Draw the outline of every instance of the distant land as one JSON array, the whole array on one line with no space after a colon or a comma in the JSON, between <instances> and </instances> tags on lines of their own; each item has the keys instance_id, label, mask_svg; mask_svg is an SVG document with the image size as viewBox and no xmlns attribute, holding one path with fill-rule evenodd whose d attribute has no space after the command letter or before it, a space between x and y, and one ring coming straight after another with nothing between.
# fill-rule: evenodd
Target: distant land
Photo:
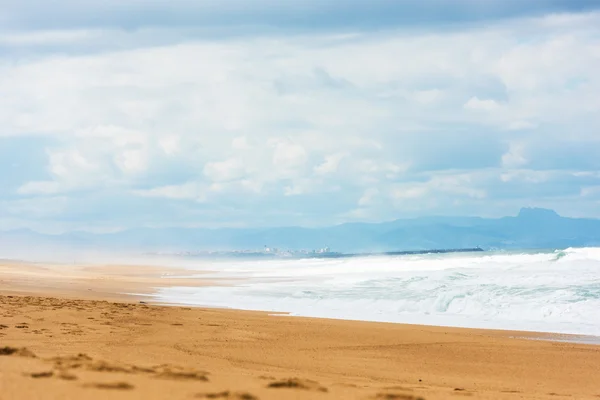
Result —
<instances>
[{"instance_id":1,"label":"distant land","mask_svg":"<svg viewBox=\"0 0 600 400\"><path fill-rule=\"evenodd\" d=\"M197 251L191 252L187 251L179 252L154 252L146 253L146 255L157 256L172 256L191 257L215 259L221 258L226 259L238 258L249 259L298 258L296 259L317 258L343 258L373 256L389 256L408 255L431 254L466 253L485 251L481 248L443 249L411 250L401 251L379 252L345 253L341 252L323 251L323 249L310 251L306 250L297 251L293 250L278 250L274 251L270 249L261 251L245 250L241 251L237 250L225 251Z\"/></svg>"},{"instance_id":2,"label":"distant land","mask_svg":"<svg viewBox=\"0 0 600 400\"><path fill-rule=\"evenodd\" d=\"M378 223L349 223L323 228L286 227L276 228L229 228L215 229L193 228L152 228L134 229L108 234L98 234L83 232L71 232L58 235L47 235L28 230L21 230L0 232L0 258L10 256L18 249L28 251L60 249L79 249L150 252L259 251L265 246L295 251L328 248L333 252L350 253L369 253L439 249L481 248L485 250L496 249L511 249L560 248L590 246L600 246L600 220L561 217L554 210L535 208L523 208L517 216L492 219L476 217L425 217Z\"/></svg>"}]
</instances>

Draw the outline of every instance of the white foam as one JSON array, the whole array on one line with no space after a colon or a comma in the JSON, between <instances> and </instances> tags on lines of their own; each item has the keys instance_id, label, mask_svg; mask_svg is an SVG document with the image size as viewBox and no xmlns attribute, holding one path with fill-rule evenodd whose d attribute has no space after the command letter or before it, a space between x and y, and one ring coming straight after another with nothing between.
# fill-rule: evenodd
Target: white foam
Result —
<instances>
[{"instance_id":1,"label":"white foam","mask_svg":"<svg viewBox=\"0 0 600 400\"><path fill-rule=\"evenodd\" d=\"M191 269L219 271L214 276L244 278L243 284L229 287L169 288L160 289L156 296L160 302L292 313L291 315L483 328L523 330L592 335L600 334L600 248L568 249L561 252L485 253L333 259L246 261L208 264ZM204 279L212 275L201 274Z\"/></svg>"}]
</instances>

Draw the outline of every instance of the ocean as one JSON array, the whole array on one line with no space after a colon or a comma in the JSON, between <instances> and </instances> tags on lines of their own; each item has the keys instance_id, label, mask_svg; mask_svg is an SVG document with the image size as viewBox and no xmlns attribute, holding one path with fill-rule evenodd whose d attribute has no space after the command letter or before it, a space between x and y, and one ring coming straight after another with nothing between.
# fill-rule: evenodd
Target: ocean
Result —
<instances>
[{"instance_id":1,"label":"ocean","mask_svg":"<svg viewBox=\"0 0 600 400\"><path fill-rule=\"evenodd\" d=\"M228 286L197 287L171 287L159 289L155 295L156 301L164 303L289 313L294 316L300 316L460 327L502 329L600 336L600 248L572 248L563 250L510 251L396 256L376 256L324 259L288 259L185 262L184 266L190 270L190 276L200 279L235 278Z\"/></svg>"}]
</instances>

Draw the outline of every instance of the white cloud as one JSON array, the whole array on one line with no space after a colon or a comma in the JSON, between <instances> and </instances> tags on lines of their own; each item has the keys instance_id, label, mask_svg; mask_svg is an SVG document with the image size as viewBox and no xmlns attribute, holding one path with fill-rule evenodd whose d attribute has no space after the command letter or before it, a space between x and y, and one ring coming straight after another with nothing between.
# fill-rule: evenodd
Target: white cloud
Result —
<instances>
[{"instance_id":1,"label":"white cloud","mask_svg":"<svg viewBox=\"0 0 600 400\"><path fill-rule=\"evenodd\" d=\"M36 181L24 183L16 192L20 194L39 194L43 195L60 193L75 190L95 187L104 183L109 179L107 173L97 159L93 159L76 147L48 150L48 163L47 170L53 176L54 180L44 181Z\"/></svg>"},{"instance_id":2,"label":"white cloud","mask_svg":"<svg viewBox=\"0 0 600 400\"><path fill-rule=\"evenodd\" d=\"M45 196L68 192L106 190L142 197L205 201L215 207L251 194L259 208L274 209L287 195L332 197L332 188L339 188L335 195L340 204L371 208L375 202L382 211L399 202L449 209L455 200L493 202L484 183L467 179L481 168L503 167L492 176L498 184L512 184L542 177L541 171L524 174L523 167L534 168L535 159L528 151L543 143L594 142L600 122L600 28L600 13L502 21L441 31L398 30L339 32L287 35L281 32L249 37L230 36L217 39L187 35L185 28L137 31L103 30L15 33L0 38L13 49L37 48L36 56L20 57L19 52L0 54L0 136L46 136L46 165L21 183L16 195ZM459 152L484 135L490 160L482 160L477 151ZM437 168L466 167L463 178ZM298 215L315 205L295 206ZM559 168L569 169L569 160L556 160L564 163ZM431 200L442 194L446 202ZM446 143L461 144L447 150ZM502 154L504 142L511 146Z\"/></svg>"},{"instance_id":3,"label":"white cloud","mask_svg":"<svg viewBox=\"0 0 600 400\"><path fill-rule=\"evenodd\" d=\"M517 169L513 170L508 170L500 174L500 178L502 182L513 182L518 181L532 183L536 184L549 181L554 176L554 171L540 171L532 170Z\"/></svg>"},{"instance_id":4,"label":"white cloud","mask_svg":"<svg viewBox=\"0 0 600 400\"><path fill-rule=\"evenodd\" d=\"M528 163L528 161L524 154L525 152L525 146L523 143L513 142L510 145L509 149L502 157L502 164L504 167L511 168L520 167Z\"/></svg>"},{"instance_id":5,"label":"white cloud","mask_svg":"<svg viewBox=\"0 0 600 400\"><path fill-rule=\"evenodd\" d=\"M398 188L393 189L391 193L392 198L396 200L415 199L421 198L429 194L430 191L427 186L423 185L418 185L412 186L408 185L404 185L404 187Z\"/></svg>"},{"instance_id":6,"label":"white cloud","mask_svg":"<svg viewBox=\"0 0 600 400\"><path fill-rule=\"evenodd\" d=\"M443 91L436 89L432 89L428 90L424 90L416 91L413 94L414 99L419 103L424 104L431 104L436 102L436 101L440 100L443 95Z\"/></svg>"},{"instance_id":7,"label":"white cloud","mask_svg":"<svg viewBox=\"0 0 600 400\"><path fill-rule=\"evenodd\" d=\"M172 156L176 154L180 151L180 137L175 135L167 136L159 139L159 144L162 149L166 155Z\"/></svg>"},{"instance_id":8,"label":"white cloud","mask_svg":"<svg viewBox=\"0 0 600 400\"><path fill-rule=\"evenodd\" d=\"M245 172L244 166L242 164L239 159L229 159L222 161L210 162L205 165L203 174L213 181L218 182L235 180L244 176Z\"/></svg>"},{"instance_id":9,"label":"white cloud","mask_svg":"<svg viewBox=\"0 0 600 400\"><path fill-rule=\"evenodd\" d=\"M583 177L584 178L595 178L600 179L600 171L576 171L572 173L572 176L579 178Z\"/></svg>"},{"instance_id":10,"label":"white cloud","mask_svg":"<svg viewBox=\"0 0 600 400\"><path fill-rule=\"evenodd\" d=\"M144 197L154 197L179 200L183 199L190 200L195 200L201 202L206 200L207 190L203 185L193 182L190 182L178 185L170 185L149 189L133 191L135 194Z\"/></svg>"},{"instance_id":11,"label":"white cloud","mask_svg":"<svg viewBox=\"0 0 600 400\"><path fill-rule=\"evenodd\" d=\"M371 210L364 208L357 208L343 214L342 216L344 220L360 220L369 219L370 216L371 218Z\"/></svg>"},{"instance_id":12,"label":"white cloud","mask_svg":"<svg viewBox=\"0 0 600 400\"><path fill-rule=\"evenodd\" d=\"M358 205L363 207L372 205L376 200L380 193L378 189L376 188L369 188L365 190L363 194L360 198L358 202Z\"/></svg>"},{"instance_id":13,"label":"white cloud","mask_svg":"<svg viewBox=\"0 0 600 400\"><path fill-rule=\"evenodd\" d=\"M307 153L304 147L298 144L285 140L274 139L270 141L272 146L274 147L273 156L273 164L275 168L280 168L284 170L293 170L301 167L307 162Z\"/></svg>"},{"instance_id":14,"label":"white cloud","mask_svg":"<svg viewBox=\"0 0 600 400\"><path fill-rule=\"evenodd\" d=\"M284 195L287 196L292 196L299 195L307 193L306 192L307 187L305 185L299 184L292 184L294 185L286 186L284 189Z\"/></svg>"},{"instance_id":15,"label":"white cloud","mask_svg":"<svg viewBox=\"0 0 600 400\"><path fill-rule=\"evenodd\" d=\"M74 30L63 30L41 31L9 33L0 34L0 44L18 47L22 46L43 45L62 45L88 41L97 37L101 36L102 32L85 29L76 29Z\"/></svg>"},{"instance_id":16,"label":"white cloud","mask_svg":"<svg viewBox=\"0 0 600 400\"><path fill-rule=\"evenodd\" d=\"M581 189L581 196L587 197L585 196L591 196L589 197L600 195L600 186L588 186L590 187L585 187Z\"/></svg>"},{"instance_id":17,"label":"white cloud","mask_svg":"<svg viewBox=\"0 0 600 400\"><path fill-rule=\"evenodd\" d=\"M260 193L263 187L263 183L259 181L255 180L247 179L241 179L241 180L226 182L216 182L212 183L209 187L209 191L213 193L213 194L226 195L249 194L250 193L256 194Z\"/></svg>"},{"instance_id":18,"label":"white cloud","mask_svg":"<svg viewBox=\"0 0 600 400\"><path fill-rule=\"evenodd\" d=\"M477 187L473 187L475 183L470 173L459 174L434 176L427 184L439 191L452 194L456 194L460 196L464 196L476 199L483 199L487 197L486 191Z\"/></svg>"},{"instance_id":19,"label":"white cloud","mask_svg":"<svg viewBox=\"0 0 600 400\"><path fill-rule=\"evenodd\" d=\"M99 170L99 165L88 159L76 148L62 150L49 152L49 169L52 174L60 178L70 179L76 175L85 174L93 174Z\"/></svg>"},{"instance_id":20,"label":"white cloud","mask_svg":"<svg viewBox=\"0 0 600 400\"><path fill-rule=\"evenodd\" d=\"M537 128L537 124L527 121L514 121L509 124L508 127L509 130L524 130L533 129Z\"/></svg>"},{"instance_id":21,"label":"white cloud","mask_svg":"<svg viewBox=\"0 0 600 400\"><path fill-rule=\"evenodd\" d=\"M115 162L124 173L138 173L142 172L146 170L148 165L148 161L146 157L146 153L141 149L134 149L130 150L125 150L120 154L115 157Z\"/></svg>"},{"instance_id":22,"label":"white cloud","mask_svg":"<svg viewBox=\"0 0 600 400\"><path fill-rule=\"evenodd\" d=\"M6 214L18 216L25 216L28 218L49 218L60 215L67 210L69 201L68 198L59 196L54 196L41 199L37 198L31 198L6 201L0 201L0 206Z\"/></svg>"},{"instance_id":23,"label":"white cloud","mask_svg":"<svg viewBox=\"0 0 600 400\"><path fill-rule=\"evenodd\" d=\"M58 182L50 181L34 181L26 183L17 189L17 193L23 195L40 194L45 195L58 193L60 190L60 186Z\"/></svg>"},{"instance_id":24,"label":"white cloud","mask_svg":"<svg viewBox=\"0 0 600 400\"><path fill-rule=\"evenodd\" d=\"M314 169L315 174L320 175L327 175L336 172L341 161L345 155L340 153L336 154L326 155L324 162L316 166Z\"/></svg>"},{"instance_id":25,"label":"white cloud","mask_svg":"<svg viewBox=\"0 0 600 400\"><path fill-rule=\"evenodd\" d=\"M455 196L459 199L463 197L480 200L486 198L487 194L485 190L477 187L478 183L474 182L474 178L468 173L453 173L449 174L438 174L431 176L429 180L422 182L406 183L397 185L390 190L390 197L401 205L407 201L419 201L424 198L431 198L435 199L440 194Z\"/></svg>"},{"instance_id":26,"label":"white cloud","mask_svg":"<svg viewBox=\"0 0 600 400\"><path fill-rule=\"evenodd\" d=\"M507 27L499 25L473 31L407 35L391 32L335 41L326 35L214 41L200 40L179 44L110 52L40 57L3 66L0 84L3 100L0 115L4 133L32 132L65 135L100 124L110 124L151 133L167 129L178 135L228 136L227 141L242 134L272 136L280 133L287 122L302 121L322 130L323 134L360 133L369 125L375 129L383 125L430 125L450 119L471 122L479 121L480 116L457 112L457 107L483 111L502 111L505 126L531 117L540 122L561 117L556 110L562 107L572 114L584 112L570 101L579 94L599 105L592 97L599 80L593 75L596 58L593 24L571 27L576 33L555 28L533 19ZM473 96L472 83L488 80L500 81L510 95L506 103L487 97L485 86ZM324 71L331 79L349 82L351 86L333 88L314 78L315 68ZM567 94L565 82L578 77L587 79L584 85ZM533 36L530 27L541 26L533 35L536 39L523 44L521 36ZM443 83L444 89L430 89L432 80ZM410 57L411 63L397 62L397 54ZM112 40L111 31L98 32L108 41ZM425 116L425 104L436 108ZM136 33L131 33L130 41L135 42ZM381 101L383 92L392 94Z\"/></svg>"},{"instance_id":27,"label":"white cloud","mask_svg":"<svg viewBox=\"0 0 600 400\"><path fill-rule=\"evenodd\" d=\"M231 145L234 150L239 150L243 151L248 149L251 147L246 136L239 136L241 137L236 137L232 139L232 145Z\"/></svg>"},{"instance_id":28,"label":"white cloud","mask_svg":"<svg viewBox=\"0 0 600 400\"><path fill-rule=\"evenodd\" d=\"M366 175L367 180L379 180L382 178L392 179L396 178L410 168L409 163L399 164L367 158L367 159L358 160L356 163L356 168L361 175Z\"/></svg>"},{"instance_id":29,"label":"white cloud","mask_svg":"<svg viewBox=\"0 0 600 400\"><path fill-rule=\"evenodd\" d=\"M498 102L492 99L479 99L476 95L467 101L464 105L464 108L467 109L481 111L492 111L496 110L500 108L500 106Z\"/></svg>"}]
</instances>

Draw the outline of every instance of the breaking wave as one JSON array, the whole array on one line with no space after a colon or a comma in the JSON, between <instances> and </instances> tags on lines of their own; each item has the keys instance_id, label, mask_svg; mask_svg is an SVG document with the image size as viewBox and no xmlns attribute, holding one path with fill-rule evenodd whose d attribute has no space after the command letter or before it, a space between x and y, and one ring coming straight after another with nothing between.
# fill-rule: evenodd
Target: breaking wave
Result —
<instances>
[{"instance_id":1,"label":"breaking wave","mask_svg":"<svg viewBox=\"0 0 600 400\"><path fill-rule=\"evenodd\" d=\"M201 280L213 277L242 279L232 286L187 288L175 287L161 289L156 296L159 302L281 312L302 316L484 328L537 331L576 334L600 335L600 248L571 248L559 251L507 252L329 259L251 261L203 264L192 269L218 272L200 275Z\"/></svg>"}]
</instances>

